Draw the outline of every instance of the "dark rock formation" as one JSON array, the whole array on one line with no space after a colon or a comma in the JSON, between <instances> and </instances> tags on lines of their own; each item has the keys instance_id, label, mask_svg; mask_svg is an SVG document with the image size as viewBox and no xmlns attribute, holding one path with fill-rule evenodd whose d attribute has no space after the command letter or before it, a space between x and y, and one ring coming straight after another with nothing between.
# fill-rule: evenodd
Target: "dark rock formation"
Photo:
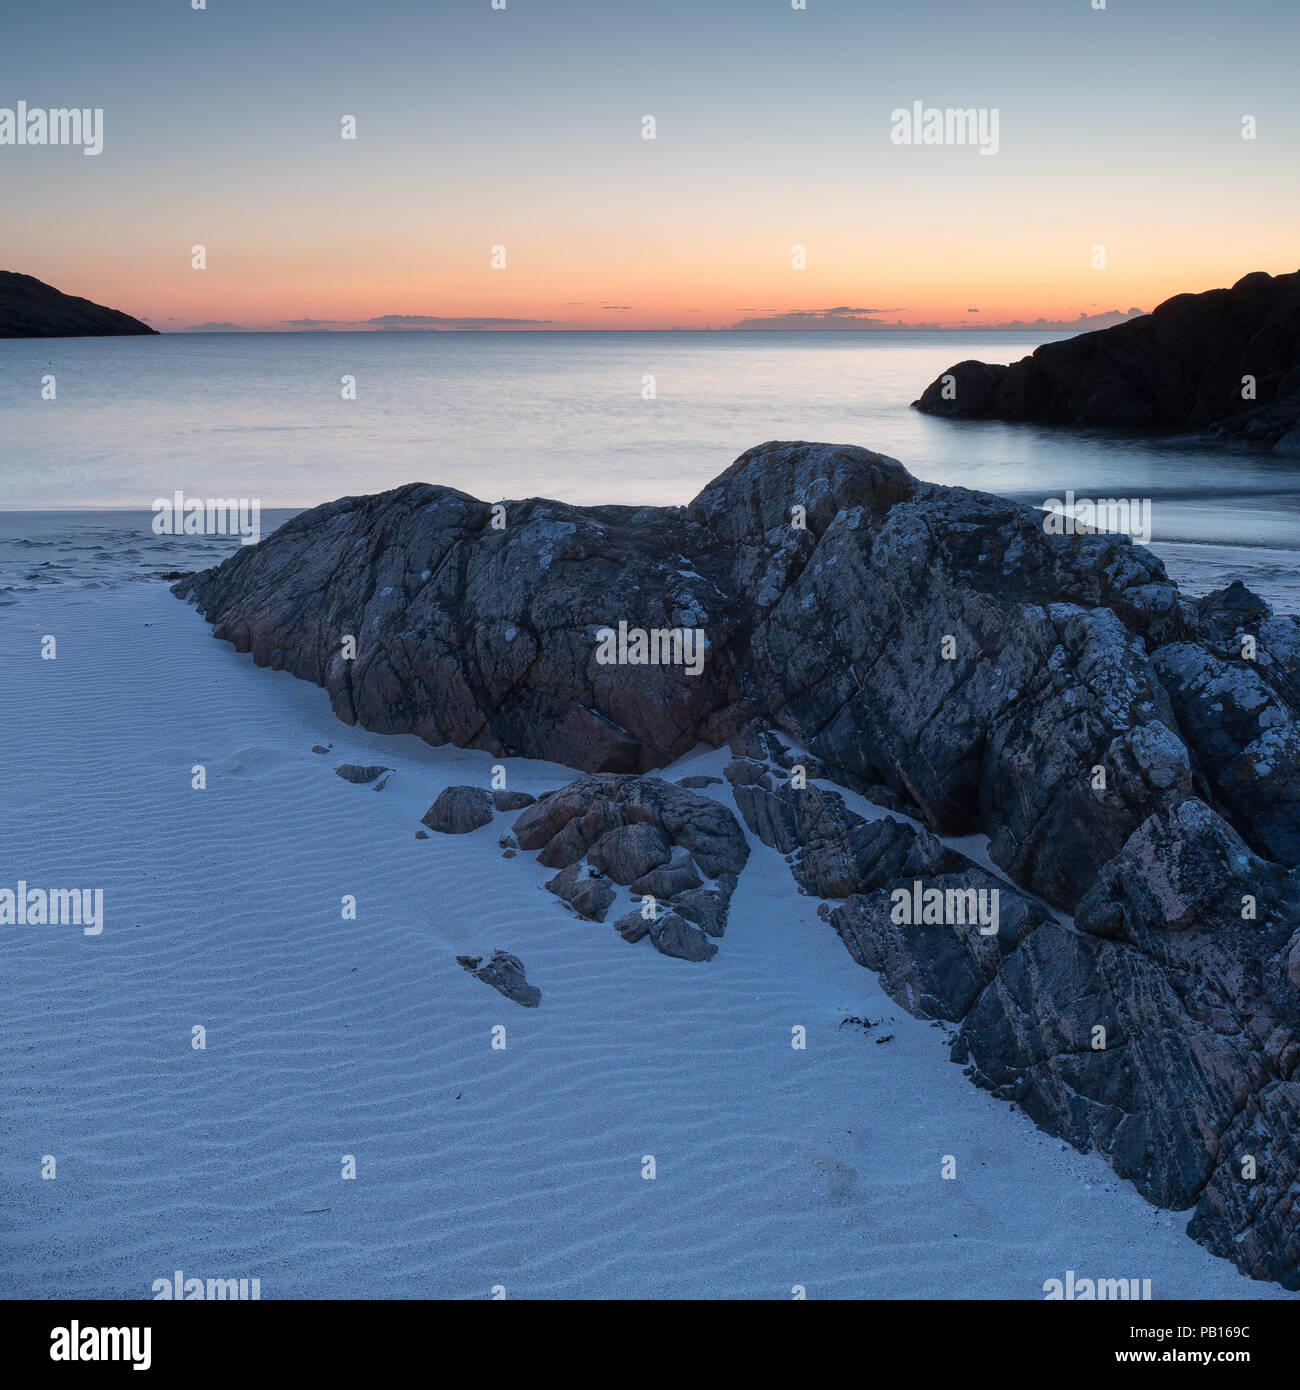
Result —
<instances>
[{"instance_id":1,"label":"dark rock formation","mask_svg":"<svg viewBox=\"0 0 1300 1390\"><path fill-rule=\"evenodd\" d=\"M748 845L730 810L715 801L658 778L604 774L579 779L558 791L547 793L515 820L512 828L521 849L540 850L539 862L551 868L573 865L609 832L621 827L643 825L657 829L667 843L685 848L708 877L740 872L748 857Z\"/></svg>"},{"instance_id":2,"label":"dark rock formation","mask_svg":"<svg viewBox=\"0 0 1300 1390\"><path fill-rule=\"evenodd\" d=\"M571 906L579 916L602 923L606 913L615 900L617 892L607 879L578 863L572 863L551 878L544 886Z\"/></svg>"},{"instance_id":3,"label":"dark rock formation","mask_svg":"<svg viewBox=\"0 0 1300 1390\"><path fill-rule=\"evenodd\" d=\"M1297 776L1300 765L1300 622L1277 617L1239 585L1193 603L1181 597L1154 555L1117 534L1047 535L1039 512L987 495L917 483L895 462L856 448L776 443L750 451L684 509L577 508L537 501L507 504L505 531L492 529L486 503L423 484L315 509L215 568L176 584L241 651L324 685L341 717L371 728L569 763L592 773L528 806L513 823L519 845L559 872L548 887L599 921L619 895L588 857L642 886L673 886L657 922L621 915L619 930L689 959L705 959L749 850L736 818L716 800L644 772L704 741L733 745L726 779L752 834L787 855L801 889L836 903L825 911L850 951L910 1010L961 1024L956 1051L977 1079L1074 1144L1099 1148L1154 1201L1194 1210L1193 1234L1255 1275L1300 1287L1300 1231L1292 1206L1300 1175L1296 1122L1300 1051ZM596 629L701 627L708 642L704 667L602 664ZM982 832L1002 879L937 840ZM854 813L832 782L912 818ZM961 904L998 892L997 932ZM344 636L357 637L356 660L342 658ZM688 887L688 861L711 886Z\"/></svg>"},{"instance_id":4,"label":"dark rock formation","mask_svg":"<svg viewBox=\"0 0 1300 1390\"><path fill-rule=\"evenodd\" d=\"M633 944L648 936L653 946L662 954L692 962L706 962L716 954L717 948L698 927L674 912L659 912L652 918L646 918L640 910L621 917L614 925L624 939Z\"/></svg>"},{"instance_id":5,"label":"dark rock formation","mask_svg":"<svg viewBox=\"0 0 1300 1390\"><path fill-rule=\"evenodd\" d=\"M126 314L59 291L32 276L0 270L0 338L32 338L94 336L155 335L158 331Z\"/></svg>"},{"instance_id":6,"label":"dark rock formation","mask_svg":"<svg viewBox=\"0 0 1300 1390\"><path fill-rule=\"evenodd\" d=\"M717 802L657 777L603 774L583 778L559 790L542 796L513 823L520 848L539 851L538 862L562 870L544 885L566 901L581 915L600 922L617 896L612 883L628 884L634 897L654 897L657 907L654 922L635 911L614 923L627 940L636 941L648 934L661 952L690 960L708 960L715 952L706 937L724 934L731 895L750 850L732 812ZM704 887L701 872L717 880L713 887Z\"/></svg>"},{"instance_id":7,"label":"dark rock formation","mask_svg":"<svg viewBox=\"0 0 1300 1390\"><path fill-rule=\"evenodd\" d=\"M499 789L492 792L492 801L497 811L506 812L520 810L533 804L537 798L528 793Z\"/></svg>"},{"instance_id":8,"label":"dark rock formation","mask_svg":"<svg viewBox=\"0 0 1300 1390\"><path fill-rule=\"evenodd\" d=\"M493 805L486 791L478 787L461 785L445 788L422 818L422 824L439 833L459 835L469 833L491 822L493 818Z\"/></svg>"},{"instance_id":9,"label":"dark rock formation","mask_svg":"<svg viewBox=\"0 0 1300 1390\"><path fill-rule=\"evenodd\" d=\"M652 896L657 899L667 899L700 888L702 880L689 854L682 853L672 857L671 861L644 873L631 883L631 890L635 894Z\"/></svg>"},{"instance_id":10,"label":"dark rock formation","mask_svg":"<svg viewBox=\"0 0 1300 1390\"><path fill-rule=\"evenodd\" d=\"M717 947L710 941L705 933L675 913L666 913L649 924L649 932L652 943L662 954L692 962L702 962L710 960L717 952Z\"/></svg>"},{"instance_id":11,"label":"dark rock formation","mask_svg":"<svg viewBox=\"0 0 1300 1390\"><path fill-rule=\"evenodd\" d=\"M335 769L337 775L350 783L362 785L374 782L385 773L393 770L384 766L376 765L365 765L343 764Z\"/></svg>"},{"instance_id":12,"label":"dark rock formation","mask_svg":"<svg viewBox=\"0 0 1300 1390\"><path fill-rule=\"evenodd\" d=\"M490 985L505 997L525 1007L539 1007L542 991L526 980L524 967L519 959L512 954L497 950L493 952L490 962L476 971L477 978ZM463 963L469 958L457 957Z\"/></svg>"},{"instance_id":13,"label":"dark rock formation","mask_svg":"<svg viewBox=\"0 0 1300 1390\"><path fill-rule=\"evenodd\" d=\"M619 826L608 831L588 849L587 860L595 868L618 884L628 885L669 861L672 856L671 845L664 833L654 825L643 822Z\"/></svg>"},{"instance_id":14,"label":"dark rock formation","mask_svg":"<svg viewBox=\"0 0 1300 1390\"><path fill-rule=\"evenodd\" d=\"M1016 363L1004 367L970 360L956 364L927 387L915 406L926 413L955 418L980 418L1128 428L1173 428L1215 432L1272 445L1281 452L1300 454L1300 271L1275 277L1263 272L1250 273L1230 288L1176 296L1160 304L1151 314L1098 331L1043 345ZM1253 399L1243 396L1253 380Z\"/></svg>"}]
</instances>

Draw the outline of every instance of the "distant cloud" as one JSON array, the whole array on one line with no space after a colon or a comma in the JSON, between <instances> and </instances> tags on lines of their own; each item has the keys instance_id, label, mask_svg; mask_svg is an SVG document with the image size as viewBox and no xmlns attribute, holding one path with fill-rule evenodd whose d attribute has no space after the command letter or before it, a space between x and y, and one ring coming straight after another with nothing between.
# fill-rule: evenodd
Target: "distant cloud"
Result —
<instances>
[{"instance_id":1,"label":"distant cloud","mask_svg":"<svg viewBox=\"0 0 1300 1390\"><path fill-rule=\"evenodd\" d=\"M874 316L879 314L894 313L899 310L843 306L836 306L827 309L777 312L760 317L747 318L733 325L735 329L753 330L772 329L847 329L884 328L894 326Z\"/></svg>"},{"instance_id":2,"label":"distant cloud","mask_svg":"<svg viewBox=\"0 0 1300 1390\"><path fill-rule=\"evenodd\" d=\"M226 321L221 322L211 322L195 325L191 325L184 331L199 332L233 332L248 331L243 326Z\"/></svg>"},{"instance_id":3,"label":"distant cloud","mask_svg":"<svg viewBox=\"0 0 1300 1390\"><path fill-rule=\"evenodd\" d=\"M513 318L479 317L454 317L390 314L369 319L363 322L380 328L399 329L422 329L426 328L467 329L547 325L554 321Z\"/></svg>"},{"instance_id":4,"label":"distant cloud","mask_svg":"<svg viewBox=\"0 0 1300 1390\"><path fill-rule=\"evenodd\" d=\"M627 312L632 306L621 306L610 304L601 304L602 309L620 312Z\"/></svg>"},{"instance_id":5,"label":"distant cloud","mask_svg":"<svg viewBox=\"0 0 1300 1390\"><path fill-rule=\"evenodd\" d=\"M1134 307L1125 312L1115 309L1098 314L1090 315L1081 312L1076 319L1049 320L1041 317L1032 321L1015 320L1007 322L981 326L1009 330L1031 329L1036 330L1098 330L1144 315L1146 311Z\"/></svg>"},{"instance_id":6,"label":"distant cloud","mask_svg":"<svg viewBox=\"0 0 1300 1390\"><path fill-rule=\"evenodd\" d=\"M937 322L908 322L901 319L888 321L876 316L900 312L896 309L837 306L820 310L765 312L762 316L745 318L731 327L737 330L814 329L819 330L936 329L945 326ZM971 326L983 329L1050 331L1064 330L1085 331L1101 329L1141 315L1144 311L1132 307L1127 313L1117 310L1091 315L1083 313L1073 320L1051 320L1041 317L1032 321L1017 320L1000 323L983 323ZM980 313L979 309L966 309L966 313Z\"/></svg>"}]
</instances>

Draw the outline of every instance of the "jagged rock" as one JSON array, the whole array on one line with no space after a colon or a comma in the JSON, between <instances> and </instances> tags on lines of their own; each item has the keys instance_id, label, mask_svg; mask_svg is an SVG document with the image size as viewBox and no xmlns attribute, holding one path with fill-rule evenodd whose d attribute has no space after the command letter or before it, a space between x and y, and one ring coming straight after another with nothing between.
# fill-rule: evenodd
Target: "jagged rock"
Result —
<instances>
[{"instance_id":1,"label":"jagged rock","mask_svg":"<svg viewBox=\"0 0 1300 1390\"><path fill-rule=\"evenodd\" d=\"M954 1055L973 1062L976 1080L1018 1103L1041 1125L1082 1148L1095 1146L1151 1200L1179 1210L1196 1205L1190 1232L1252 1274L1299 1288L1300 1232L1290 1218L1289 1188L1299 1161L1288 1085L1300 1061L1300 1000L1286 977L1287 949L1300 919L1298 874L1262 859L1205 803L1190 799L1140 825L1077 907L1074 932L1049 922L1040 926L1011 954L962 1023ZM1241 1178L1241 1155L1271 1153L1273 1163L1250 1182Z\"/></svg>"},{"instance_id":2,"label":"jagged rock","mask_svg":"<svg viewBox=\"0 0 1300 1390\"><path fill-rule=\"evenodd\" d=\"M1251 660L1225 660L1195 643L1179 643L1160 648L1151 658L1169 696L1181 732L1195 755L1198 770L1232 813L1237 824L1259 850L1285 863L1300 863L1300 717Z\"/></svg>"},{"instance_id":3,"label":"jagged rock","mask_svg":"<svg viewBox=\"0 0 1300 1390\"><path fill-rule=\"evenodd\" d=\"M477 971L477 978L490 985L505 997L525 1007L539 1007L541 996L540 989L526 980L524 966L517 956L497 950L493 954L488 964Z\"/></svg>"},{"instance_id":4,"label":"jagged rock","mask_svg":"<svg viewBox=\"0 0 1300 1390\"><path fill-rule=\"evenodd\" d=\"M663 915L649 925L649 933L652 943L662 954L693 962L709 961L716 953L718 949L701 930L676 914L671 912Z\"/></svg>"},{"instance_id":5,"label":"jagged rock","mask_svg":"<svg viewBox=\"0 0 1300 1390\"><path fill-rule=\"evenodd\" d=\"M660 948L702 958L725 876L739 874L749 851L744 832L722 803L646 773L704 742L733 745L726 781L753 835L787 856L802 890L839 900L830 916L847 944L906 1006L959 1021L958 1051L976 1078L1076 1145L1098 1147L1155 1202L1195 1210L1195 1235L1258 1277L1295 1280L1300 1257L1290 1190L1299 1166L1292 1087L1300 1083L1300 992L1289 976L1297 913L1293 727L1300 714L1300 624L1273 615L1241 587L1195 603L1181 597L1150 550L1109 534L1048 535L1040 512L989 495L919 483L894 461L860 449L781 442L750 450L685 508L576 508L537 500L507 504L507 530L491 528L487 503L423 484L315 508L213 569L176 584L241 651L324 685L347 723L584 767L590 774L526 807L513 824L520 845L559 872L549 887L600 921L616 895L581 862L610 831L650 825L719 886L682 891L648 932ZM997 883L1004 898L998 937L892 921L893 888L933 880L956 890ZM703 667L606 665L598 659L598 627L700 627L708 641ZM924 828L856 815L830 786L797 786L796 763L822 782L896 798ZM989 836L989 857L1025 894L940 844L935 834ZM1238 1155L1258 1149L1268 1160L1252 1185L1234 1176ZM1076 914L1073 928L1052 918L1029 893ZM362 634L355 662L340 657L342 633Z\"/></svg>"},{"instance_id":6,"label":"jagged rock","mask_svg":"<svg viewBox=\"0 0 1300 1390\"><path fill-rule=\"evenodd\" d=\"M887 993L916 1016L956 1021L964 1017L996 974L1004 958L1032 931L1051 918L1040 905L968 862L963 872L897 882L864 894L855 894L829 913L829 920L857 962L878 973ZM905 893L910 904L916 891L944 893L953 921L895 920L893 892ZM981 901L997 910L986 912L987 922L978 915Z\"/></svg>"},{"instance_id":7,"label":"jagged rock","mask_svg":"<svg viewBox=\"0 0 1300 1390\"><path fill-rule=\"evenodd\" d=\"M1287 872L1255 856L1237 834L1203 802L1192 797L1164 815L1153 815L1134 832L1121 852L1105 866L1075 911L1076 926L1090 934L1149 945L1152 932L1183 932L1194 927L1216 925L1225 930L1242 923L1243 897L1274 899L1283 893Z\"/></svg>"},{"instance_id":8,"label":"jagged rock","mask_svg":"<svg viewBox=\"0 0 1300 1390\"><path fill-rule=\"evenodd\" d=\"M316 754L327 754L332 750L332 745L324 745L316 744L312 746L311 751Z\"/></svg>"},{"instance_id":9,"label":"jagged rock","mask_svg":"<svg viewBox=\"0 0 1300 1390\"><path fill-rule=\"evenodd\" d=\"M482 956L457 955L456 960L465 970L471 973L476 972L482 961Z\"/></svg>"},{"instance_id":10,"label":"jagged rock","mask_svg":"<svg viewBox=\"0 0 1300 1390\"><path fill-rule=\"evenodd\" d=\"M702 880L689 854L679 853L669 862L653 869L637 878L630 886L633 894L648 895L662 901L701 887Z\"/></svg>"},{"instance_id":11,"label":"jagged rock","mask_svg":"<svg viewBox=\"0 0 1300 1390\"><path fill-rule=\"evenodd\" d=\"M748 857L748 845L732 813L721 804L658 778L599 774L580 779L557 791L543 795L514 821L512 828L522 850L541 850L538 861L549 867L564 867L577 861L605 834L618 827L642 824L658 829L668 842L686 849L705 874L712 878L726 872L739 873Z\"/></svg>"},{"instance_id":12,"label":"jagged rock","mask_svg":"<svg viewBox=\"0 0 1300 1390\"><path fill-rule=\"evenodd\" d=\"M1108 328L1039 346L1031 355L1006 367L971 361L958 363L929 385L914 406L927 413L952 417L1039 421L1090 426L1194 428L1277 445L1300 425L1300 272L1277 276L1255 271L1230 288L1173 296L1149 314ZM1249 376L1256 382L1254 400L1243 402L1243 380Z\"/></svg>"},{"instance_id":13,"label":"jagged rock","mask_svg":"<svg viewBox=\"0 0 1300 1390\"><path fill-rule=\"evenodd\" d=\"M700 790L712 785L721 785L724 779L706 775L690 775L677 779L677 785L694 790Z\"/></svg>"},{"instance_id":14,"label":"jagged rock","mask_svg":"<svg viewBox=\"0 0 1300 1390\"><path fill-rule=\"evenodd\" d=\"M536 798L528 793L502 789L498 789L492 792L492 800L496 810L500 812L506 812L520 810L534 804Z\"/></svg>"},{"instance_id":15,"label":"jagged rock","mask_svg":"<svg viewBox=\"0 0 1300 1390\"><path fill-rule=\"evenodd\" d=\"M901 877L933 876L972 867L962 855L946 849L934 836L887 817L870 822L847 807L841 794L813 786L797 788L754 760L744 759L729 763L726 770L738 806L749 828L765 843L792 857L792 873L806 892L817 896L843 898Z\"/></svg>"},{"instance_id":16,"label":"jagged rock","mask_svg":"<svg viewBox=\"0 0 1300 1390\"><path fill-rule=\"evenodd\" d=\"M631 943L636 943L650 933L651 921L643 916L640 909L626 914L614 923L615 928L625 940Z\"/></svg>"},{"instance_id":17,"label":"jagged rock","mask_svg":"<svg viewBox=\"0 0 1300 1390\"><path fill-rule=\"evenodd\" d=\"M492 805L487 792L480 788L471 786L453 786L444 789L422 818L422 823L430 829L445 834L465 834L490 823L493 817Z\"/></svg>"},{"instance_id":18,"label":"jagged rock","mask_svg":"<svg viewBox=\"0 0 1300 1390\"><path fill-rule=\"evenodd\" d=\"M83 298L66 294L32 276L0 270L0 338L35 338L138 335L156 335L159 331L123 312L102 306Z\"/></svg>"},{"instance_id":19,"label":"jagged rock","mask_svg":"<svg viewBox=\"0 0 1300 1390\"><path fill-rule=\"evenodd\" d=\"M587 852L587 862L618 884L628 885L669 861L672 854L671 845L661 830L651 824L637 823L620 826L605 833Z\"/></svg>"},{"instance_id":20,"label":"jagged rock","mask_svg":"<svg viewBox=\"0 0 1300 1390\"><path fill-rule=\"evenodd\" d=\"M737 882L735 875L721 875L713 888L699 888L677 893L668 905L678 915L702 928L709 936L722 937L726 928L731 897Z\"/></svg>"},{"instance_id":21,"label":"jagged rock","mask_svg":"<svg viewBox=\"0 0 1300 1390\"><path fill-rule=\"evenodd\" d=\"M897 462L858 448L782 442L750 450L685 508L576 508L535 501L508 505L506 529L491 528L489 506L448 489L414 485L372 498L349 498L298 516L256 545L174 587L200 605L219 635L262 662L324 684L340 717L366 727L614 771L644 770L687 752L700 738L719 743L761 718L802 745L818 770L849 787L886 786L937 832L992 834L994 859L1032 889L1065 906L1148 813L1192 789L1155 780L1171 770L1160 743L1173 718L1144 649L1188 638L1192 620L1153 554L1117 535L1047 536L1037 511L987 495L917 483ZM707 635L707 658L698 676L679 665L602 665L597 631L622 623L649 628L697 627ZM1099 798L1088 784L1089 769L1112 766L1109 792ZM341 659L337 635L363 633L355 661ZM791 527L791 505L806 508L806 529Z\"/></svg>"},{"instance_id":22,"label":"jagged rock","mask_svg":"<svg viewBox=\"0 0 1300 1390\"><path fill-rule=\"evenodd\" d=\"M616 898L616 892L607 879L591 875L582 865L574 863L559 872L544 885L546 889L568 903L581 916L594 921L603 922L605 914Z\"/></svg>"},{"instance_id":23,"label":"jagged rock","mask_svg":"<svg viewBox=\"0 0 1300 1390\"><path fill-rule=\"evenodd\" d=\"M391 769L377 765L364 765L344 764L335 769L337 775L349 782L355 784L365 784L373 782Z\"/></svg>"}]
</instances>

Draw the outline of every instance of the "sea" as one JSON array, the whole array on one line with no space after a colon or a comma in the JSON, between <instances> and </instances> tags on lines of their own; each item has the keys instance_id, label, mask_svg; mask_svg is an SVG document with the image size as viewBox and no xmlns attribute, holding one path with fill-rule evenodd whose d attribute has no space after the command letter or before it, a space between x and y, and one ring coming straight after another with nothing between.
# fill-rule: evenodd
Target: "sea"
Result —
<instances>
[{"instance_id":1,"label":"sea","mask_svg":"<svg viewBox=\"0 0 1300 1390\"><path fill-rule=\"evenodd\" d=\"M1300 462L1241 445L1158 434L941 420L910 407L929 382L961 359L1011 362L1065 333L972 331L695 332L444 332L169 334L154 337L0 340L0 551L0 585L14 583L12 544L37 530L49 537L57 517L23 521L23 513L59 513L83 540L108 528L85 554L86 568L63 578L95 582L91 553L118 554L135 534L149 555L152 501L182 491L188 496L257 499L265 515L280 517L343 495L376 492L415 480L454 486L488 501L542 495L577 503L683 504L746 449L769 439L804 439L861 445L896 458L921 479L999 493L1042 507L1051 499L1124 499L1148 504L1152 542L1174 578L1195 594L1239 576L1283 611L1300 611ZM219 540L206 558L229 552Z\"/></svg>"}]
</instances>

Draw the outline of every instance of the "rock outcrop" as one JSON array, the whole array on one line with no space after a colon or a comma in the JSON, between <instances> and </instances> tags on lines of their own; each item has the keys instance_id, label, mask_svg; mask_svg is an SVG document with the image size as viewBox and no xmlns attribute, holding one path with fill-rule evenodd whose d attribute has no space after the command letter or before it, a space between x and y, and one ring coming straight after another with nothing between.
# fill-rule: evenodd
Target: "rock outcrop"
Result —
<instances>
[{"instance_id":1,"label":"rock outcrop","mask_svg":"<svg viewBox=\"0 0 1300 1390\"><path fill-rule=\"evenodd\" d=\"M561 870L544 886L568 903L579 915L600 922L618 897L614 884L628 887L632 900L646 907L623 916L613 925L632 943L648 936L660 952L693 961L709 960L717 950L707 938L723 936L732 892L750 851L732 812L715 801L663 779L645 776L603 774L582 778L557 791L543 795L514 822L513 831L521 850L538 851L538 863ZM715 881L706 887L702 875Z\"/></svg>"},{"instance_id":2,"label":"rock outcrop","mask_svg":"<svg viewBox=\"0 0 1300 1390\"><path fill-rule=\"evenodd\" d=\"M1192 430L1229 435L1274 446L1281 453L1300 454L1300 271L1275 277L1261 271L1247 275L1230 288L1176 296L1160 304L1152 313L1102 330L1039 346L1031 355L1006 367L970 360L956 364L927 387L915 406L926 413L955 418L978 418L1079 425Z\"/></svg>"},{"instance_id":3,"label":"rock outcrop","mask_svg":"<svg viewBox=\"0 0 1300 1390\"><path fill-rule=\"evenodd\" d=\"M689 960L705 959L749 851L742 831L721 803L649 773L701 741L732 746L726 781L753 835L783 853L849 949L911 1011L957 1024L956 1056L985 1084L1079 1147L1095 1147L1154 1201L1193 1212L1192 1233L1254 1275L1300 1288L1296 1092L1300 1087L1300 821L1300 628L1236 585L1195 603L1181 597L1152 553L1114 534L1047 535L1040 512L985 494L921 484L894 461L860 449L798 443L752 449L685 508L578 508L542 501L505 504L506 529L494 529L488 504L425 484L314 509L215 568L176 584L241 651L325 686L341 718L374 729L567 763L589 774L525 808L512 825L519 845L558 873L550 886L578 911ZM705 635L698 675L661 640L663 664L605 661L613 646L600 630L697 629ZM984 834L995 874L937 838ZM657 899L654 921L614 907L628 889ZM893 813L858 815L835 783Z\"/></svg>"},{"instance_id":4,"label":"rock outcrop","mask_svg":"<svg viewBox=\"0 0 1300 1390\"><path fill-rule=\"evenodd\" d=\"M123 312L102 306L84 298L68 295L31 276L7 271L0 271L0 338L31 338L89 336L157 335L157 330Z\"/></svg>"}]
</instances>

